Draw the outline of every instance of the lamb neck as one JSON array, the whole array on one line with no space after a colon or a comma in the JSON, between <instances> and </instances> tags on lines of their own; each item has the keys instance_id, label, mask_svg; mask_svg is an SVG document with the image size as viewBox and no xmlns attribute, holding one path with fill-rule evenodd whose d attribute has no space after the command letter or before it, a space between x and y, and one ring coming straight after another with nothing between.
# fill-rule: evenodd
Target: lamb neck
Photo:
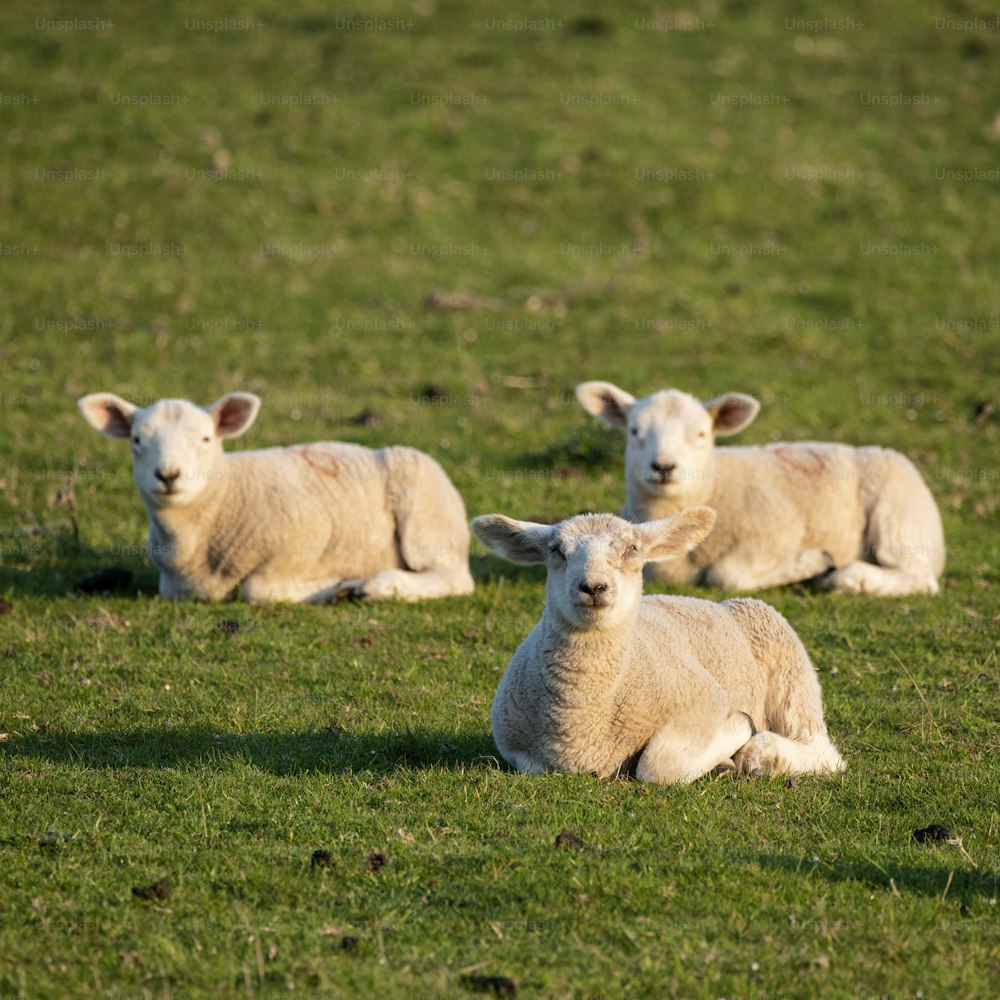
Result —
<instances>
[{"instance_id":1,"label":"lamb neck","mask_svg":"<svg viewBox=\"0 0 1000 1000\"><path fill-rule=\"evenodd\" d=\"M542 655L544 672L557 686L564 704L601 702L613 699L630 657L634 635L632 625L611 629L572 629L547 615L543 619Z\"/></svg>"}]
</instances>

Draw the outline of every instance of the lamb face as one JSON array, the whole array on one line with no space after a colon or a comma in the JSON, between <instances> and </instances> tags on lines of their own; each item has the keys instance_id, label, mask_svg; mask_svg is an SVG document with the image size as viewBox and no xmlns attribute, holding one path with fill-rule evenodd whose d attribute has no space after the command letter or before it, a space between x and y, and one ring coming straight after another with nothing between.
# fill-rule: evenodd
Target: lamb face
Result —
<instances>
[{"instance_id":1,"label":"lamb face","mask_svg":"<svg viewBox=\"0 0 1000 1000\"><path fill-rule=\"evenodd\" d=\"M626 430L625 468L630 497L641 504L663 498L679 505L696 504L709 496L714 468L714 436L736 433L749 424L759 411L759 404L751 397L732 392L705 404L688 394L674 389L661 391L639 400L610 383L586 382L577 387L578 399L586 410L607 424Z\"/></svg>"},{"instance_id":2,"label":"lamb face","mask_svg":"<svg viewBox=\"0 0 1000 1000\"><path fill-rule=\"evenodd\" d=\"M131 431L131 449L134 475L140 493L146 501L157 507L179 507L194 503L221 473L220 463L222 448L221 438L216 435L213 421L207 412L185 401L169 400L137 412Z\"/></svg>"},{"instance_id":3,"label":"lamb face","mask_svg":"<svg viewBox=\"0 0 1000 1000\"><path fill-rule=\"evenodd\" d=\"M253 422L260 404L258 397L244 393L228 394L207 410L185 400L173 399L161 400L146 408L138 408L112 394L102 393L84 397L79 406L90 424L110 438L130 438L134 477L141 496L150 505L158 509L192 505L225 476L222 439L240 435Z\"/></svg>"},{"instance_id":4,"label":"lamb face","mask_svg":"<svg viewBox=\"0 0 1000 1000\"><path fill-rule=\"evenodd\" d=\"M479 516L471 524L478 538L500 555L515 563L529 564L545 562L548 570L546 584L546 614L554 615L561 627L571 632L623 628L636 613L642 596L642 567L646 562L678 558L709 534L716 518L711 508L699 507L686 510L674 517L636 525L610 514L584 514L551 526L513 520L498 514Z\"/></svg>"},{"instance_id":5,"label":"lamb face","mask_svg":"<svg viewBox=\"0 0 1000 1000\"><path fill-rule=\"evenodd\" d=\"M557 525L547 545L546 604L568 628L586 630L618 627L635 613L642 591L643 546L640 534L627 522L609 515L582 515Z\"/></svg>"},{"instance_id":6,"label":"lamb face","mask_svg":"<svg viewBox=\"0 0 1000 1000\"><path fill-rule=\"evenodd\" d=\"M666 390L638 402L631 409L627 420L625 465L627 479L639 493L655 497L666 497L680 501L699 496L712 475L713 467L713 425L709 412L693 396L674 390Z\"/></svg>"},{"instance_id":7,"label":"lamb face","mask_svg":"<svg viewBox=\"0 0 1000 1000\"><path fill-rule=\"evenodd\" d=\"M642 540L638 532L627 522L610 515L582 515L556 525L546 547L545 563L548 570L545 583L546 604L567 627L574 629L617 628L635 612L642 594Z\"/></svg>"}]
</instances>

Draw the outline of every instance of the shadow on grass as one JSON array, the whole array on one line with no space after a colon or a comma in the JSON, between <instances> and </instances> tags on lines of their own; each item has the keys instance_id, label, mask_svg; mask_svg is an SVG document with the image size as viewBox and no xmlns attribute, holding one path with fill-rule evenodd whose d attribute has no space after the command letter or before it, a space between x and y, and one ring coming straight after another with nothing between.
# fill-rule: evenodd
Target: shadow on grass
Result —
<instances>
[{"instance_id":1,"label":"shadow on grass","mask_svg":"<svg viewBox=\"0 0 1000 1000\"><path fill-rule=\"evenodd\" d=\"M59 536L49 550L33 549L33 558L9 561L0 566L0 593L25 597L104 596L136 597L153 596L158 592L158 571L140 559L124 557L112 551L97 549ZM14 546L4 541L8 550Z\"/></svg>"},{"instance_id":2,"label":"shadow on grass","mask_svg":"<svg viewBox=\"0 0 1000 1000\"><path fill-rule=\"evenodd\" d=\"M122 560L110 552L81 547L68 550L60 558L49 558L31 565L0 565L0 594L15 597L94 597L151 598L158 594L158 570L139 560ZM471 554L470 570L477 581L494 582L503 577L512 580L524 579L542 581L545 577L544 567L514 565L490 554L481 555Z\"/></svg>"},{"instance_id":3,"label":"shadow on grass","mask_svg":"<svg viewBox=\"0 0 1000 1000\"><path fill-rule=\"evenodd\" d=\"M521 468L544 471L567 475L577 471L598 469L612 471L622 468L624 445L623 432L601 425L596 420L590 419L569 430L563 437L536 451L521 453L515 460Z\"/></svg>"},{"instance_id":4,"label":"shadow on grass","mask_svg":"<svg viewBox=\"0 0 1000 1000\"><path fill-rule=\"evenodd\" d=\"M881 863L862 858L812 862L785 856L761 854L753 859L760 867L795 876L806 875L813 879L821 878L832 883L855 883L885 892L906 896L916 894L964 903L975 897L995 898L1000 890L1000 877L996 869L973 869L955 846L947 845L924 846L932 863L925 867L901 863L890 858ZM905 845L900 845L900 854L906 850Z\"/></svg>"},{"instance_id":5,"label":"shadow on grass","mask_svg":"<svg viewBox=\"0 0 1000 1000\"><path fill-rule=\"evenodd\" d=\"M544 583L546 576L546 568L542 565L521 565L512 563L491 554L485 555L472 555L470 562L470 570L476 583L493 583L505 578L511 581L519 581L524 580Z\"/></svg>"},{"instance_id":6,"label":"shadow on grass","mask_svg":"<svg viewBox=\"0 0 1000 1000\"><path fill-rule=\"evenodd\" d=\"M222 733L203 728L33 734L0 743L0 760L35 760L94 769L156 768L174 769L243 763L280 776L315 772L336 773L351 772L384 773L400 770L479 768L506 769L486 731L463 733L415 730L377 734L354 734L333 729L300 732Z\"/></svg>"}]
</instances>

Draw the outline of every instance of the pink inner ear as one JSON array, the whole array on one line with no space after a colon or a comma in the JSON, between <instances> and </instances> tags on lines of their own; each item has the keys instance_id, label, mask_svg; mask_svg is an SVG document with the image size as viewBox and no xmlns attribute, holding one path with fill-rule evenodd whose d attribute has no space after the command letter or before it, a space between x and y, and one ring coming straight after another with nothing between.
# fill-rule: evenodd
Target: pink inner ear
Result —
<instances>
[{"instance_id":1,"label":"pink inner ear","mask_svg":"<svg viewBox=\"0 0 1000 1000\"><path fill-rule=\"evenodd\" d=\"M618 421L625 421L627 418L624 410L617 400L609 393L604 393L601 397L601 401L603 405L603 413L605 417Z\"/></svg>"},{"instance_id":2,"label":"pink inner ear","mask_svg":"<svg viewBox=\"0 0 1000 1000\"><path fill-rule=\"evenodd\" d=\"M245 427L253 407L248 401L239 399L230 399L216 411L216 427L220 436L237 433Z\"/></svg>"},{"instance_id":3,"label":"pink inner ear","mask_svg":"<svg viewBox=\"0 0 1000 1000\"><path fill-rule=\"evenodd\" d=\"M131 422L117 405L108 404L103 408L107 419L102 430L106 434L112 434L119 437L129 437L131 434Z\"/></svg>"},{"instance_id":4,"label":"pink inner ear","mask_svg":"<svg viewBox=\"0 0 1000 1000\"><path fill-rule=\"evenodd\" d=\"M721 406L716 415L715 423L718 428L727 429L740 422L744 415L744 408L741 403L731 402L726 402Z\"/></svg>"},{"instance_id":5,"label":"pink inner ear","mask_svg":"<svg viewBox=\"0 0 1000 1000\"><path fill-rule=\"evenodd\" d=\"M713 422L715 432L717 433L741 427L752 415L752 406L744 400L724 400L715 411Z\"/></svg>"},{"instance_id":6,"label":"pink inner ear","mask_svg":"<svg viewBox=\"0 0 1000 1000\"><path fill-rule=\"evenodd\" d=\"M101 433L108 437L118 439L128 439L131 435L133 411L126 403L124 408L113 398L91 398L81 401L82 412L88 423Z\"/></svg>"}]
</instances>

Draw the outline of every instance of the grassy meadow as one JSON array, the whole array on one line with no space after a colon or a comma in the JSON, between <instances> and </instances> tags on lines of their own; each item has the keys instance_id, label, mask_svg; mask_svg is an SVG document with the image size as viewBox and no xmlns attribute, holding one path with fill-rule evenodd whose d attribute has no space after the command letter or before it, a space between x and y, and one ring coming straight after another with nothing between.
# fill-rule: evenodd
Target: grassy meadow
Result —
<instances>
[{"instance_id":1,"label":"grassy meadow","mask_svg":"<svg viewBox=\"0 0 1000 1000\"><path fill-rule=\"evenodd\" d=\"M989 8L962 2L827 6L730 2L508 5L441 0L356 7L316 2L80 4L10 0L0 8L0 999L433 998L497 995L548 998L988 998L1000 993L1000 679L998 640L1000 425L1000 36ZM177 395L205 404L236 388L265 399L257 424L233 447L254 448L324 439L411 444L436 456L462 493L470 516L495 511L530 520L620 507L623 440L579 409L572 387L591 377L612 380L640 396L671 384L707 399L729 389L756 394L764 410L733 443L818 439L897 447L921 468L941 508L950 552L940 596L870 600L789 588L762 593L796 626L820 671L830 732L849 762L842 777L785 781L702 780L687 788L510 773L496 757L487 712L502 669L542 609L542 570L509 566L473 546L474 595L415 605L280 606L169 604L158 599L126 446L93 433L75 408L79 395L109 389L140 403ZM959 843L919 843L913 831L937 823Z\"/></svg>"}]
</instances>

